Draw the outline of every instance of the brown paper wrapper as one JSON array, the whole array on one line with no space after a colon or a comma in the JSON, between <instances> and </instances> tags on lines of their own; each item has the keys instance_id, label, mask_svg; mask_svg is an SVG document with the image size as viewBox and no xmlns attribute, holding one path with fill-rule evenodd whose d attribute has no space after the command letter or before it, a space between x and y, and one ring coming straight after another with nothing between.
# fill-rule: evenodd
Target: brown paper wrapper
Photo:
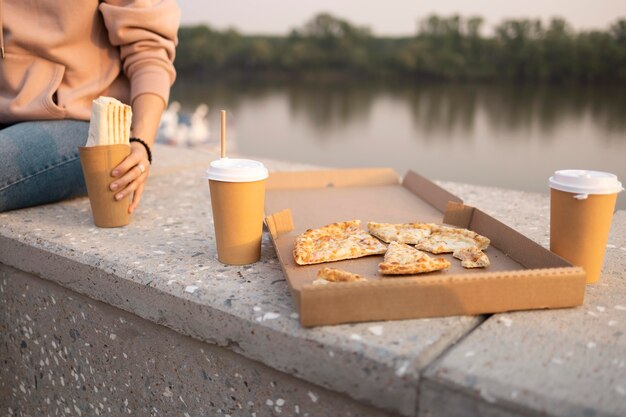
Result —
<instances>
[{"instance_id":1,"label":"brown paper wrapper","mask_svg":"<svg viewBox=\"0 0 626 417\"><path fill-rule=\"evenodd\" d=\"M617 194L600 195L589 195L587 199L581 200L574 199L574 194L554 189L551 189L550 228L550 250L576 265L584 268L587 274L587 283L595 283L600 276L611 223L616 202Z\"/></svg>"},{"instance_id":2,"label":"brown paper wrapper","mask_svg":"<svg viewBox=\"0 0 626 417\"><path fill-rule=\"evenodd\" d=\"M224 264L235 265L243 265L257 262L260 258L260 254L264 213L265 180L250 182L226 182L209 180L209 184L218 255L218 260Z\"/></svg>"},{"instance_id":3,"label":"brown paper wrapper","mask_svg":"<svg viewBox=\"0 0 626 417\"><path fill-rule=\"evenodd\" d=\"M90 201L95 226L106 228L126 226L130 221L128 210L130 203L130 195L118 201L114 199L115 193L109 187L112 181L111 170L130 154L130 146L123 144L110 145L87 147L79 147L79 153L84 176Z\"/></svg>"}]
</instances>

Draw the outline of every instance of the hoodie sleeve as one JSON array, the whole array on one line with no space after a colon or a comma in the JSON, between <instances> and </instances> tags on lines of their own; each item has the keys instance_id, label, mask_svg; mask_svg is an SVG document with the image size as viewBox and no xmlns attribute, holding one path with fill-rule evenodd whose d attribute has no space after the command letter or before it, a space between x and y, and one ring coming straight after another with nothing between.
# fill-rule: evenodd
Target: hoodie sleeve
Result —
<instances>
[{"instance_id":1,"label":"hoodie sleeve","mask_svg":"<svg viewBox=\"0 0 626 417\"><path fill-rule=\"evenodd\" d=\"M131 92L131 104L140 94L151 93L160 96L166 105L169 99L170 88L174 81L176 74L173 64L177 42L177 35L180 19L180 11L175 0L104 0L99 7L104 19L110 42L115 46L119 47L124 72L130 80Z\"/></svg>"}]
</instances>

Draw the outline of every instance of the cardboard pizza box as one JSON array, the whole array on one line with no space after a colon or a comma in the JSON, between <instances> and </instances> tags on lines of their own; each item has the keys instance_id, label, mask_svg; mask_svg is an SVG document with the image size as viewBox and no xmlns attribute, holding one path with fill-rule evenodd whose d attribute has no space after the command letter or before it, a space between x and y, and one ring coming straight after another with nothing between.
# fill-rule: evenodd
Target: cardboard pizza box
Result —
<instances>
[{"instance_id":1,"label":"cardboard pizza box","mask_svg":"<svg viewBox=\"0 0 626 417\"><path fill-rule=\"evenodd\" d=\"M585 290L585 274L582 268L576 267L514 230L476 208L465 205L460 199L432 182L410 170L402 180L392 169L383 168L271 173L269 178L266 199L266 223L289 286L303 327L354 322L494 313L517 310L573 307L582 304ZM485 252L490 258L491 266L485 269L465 269L451 254L431 255L448 259L451 263L449 270L409 276L384 277L377 272L377 264L383 260L382 255L307 266L297 265L293 257L293 245L296 237L307 229L359 218L364 230L368 221L392 223L423 222L444 223L470 229L491 239L491 245ZM360 274L369 280L365 282L335 283L324 285L312 285L318 271L326 265Z\"/></svg>"}]
</instances>

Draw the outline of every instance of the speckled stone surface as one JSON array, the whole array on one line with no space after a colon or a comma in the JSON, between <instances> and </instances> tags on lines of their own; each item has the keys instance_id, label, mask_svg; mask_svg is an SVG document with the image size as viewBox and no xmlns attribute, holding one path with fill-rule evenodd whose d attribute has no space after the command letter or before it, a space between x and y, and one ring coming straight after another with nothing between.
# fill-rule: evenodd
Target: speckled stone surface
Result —
<instances>
[{"instance_id":1,"label":"speckled stone surface","mask_svg":"<svg viewBox=\"0 0 626 417\"><path fill-rule=\"evenodd\" d=\"M0 370L0 416L182 416L320 416L381 417L392 415L360 404L351 399L297 379L240 356L225 349L206 344L51 283L0 264L0 305L0 357L5 360Z\"/></svg>"},{"instance_id":2,"label":"speckled stone surface","mask_svg":"<svg viewBox=\"0 0 626 417\"><path fill-rule=\"evenodd\" d=\"M599 284L589 286L584 307L574 309L494 315L482 324L482 317L461 317L322 327L309 330L300 328L283 276L268 238L264 236L261 262L249 267L226 267L216 261L208 193L202 171L216 153L159 147L157 161L141 206L130 225L122 229L99 229L92 226L87 199L0 214L0 261L95 299L176 331L164 329L121 311L118 316L140 321L147 332L163 332L166 346L174 346L181 339L180 356L195 367L205 360L194 350L199 346L212 361L255 363L227 351L261 362L255 370L285 380L284 391L298 385L291 376L313 383L311 392L332 395L319 386L345 394L365 404L407 415L446 416L464 415L493 416L545 415L572 416L626 416L626 341L626 212L617 212L607 250L604 275ZM547 247L548 241L548 195L443 182L444 187ZM170 350L155 350L154 375L169 375L170 368L160 358L176 361ZM78 320L79 306L48 315L47 320ZM69 388L58 393L54 404L73 409ZM37 369L37 360L14 352L7 356ZM19 316L21 336L35 331L26 316ZM301 169L305 166L266 161L270 169ZM122 353L139 355L137 344L121 345ZM214 406L224 412L238 403L226 399ZM6 395L14 399L24 394L18 382ZM106 323L118 337L126 326ZM303 405L309 395L303 390L293 398ZM68 330L63 340L70 353L72 336ZM231 364L222 366L240 375L248 375ZM268 390L259 397L277 403ZM275 377L257 375L259 384ZM327 415L326 409L320 408L310 415ZM86 304L117 311L94 301ZM15 332L11 343L22 346ZM94 341L107 340L94 331ZM139 411L145 397L133 405ZM34 380L23 388L32 392ZM73 379L71 364L65 371ZM186 401L181 385L178 393ZM142 368L133 368L138 376Z\"/></svg>"},{"instance_id":3,"label":"speckled stone surface","mask_svg":"<svg viewBox=\"0 0 626 417\"><path fill-rule=\"evenodd\" d=\"M119 229L99 229L92 225L88 200L84 198L51 205L0 214L0 262L57 283L62 286L200 340L223 347L277 370L340 393L344 393L360 402L409 416L416 414L420 373L449 347L481 322L483 317L458 317L322 327L308 330L299 325L286 283L269 239L264 235L261 262L247 267L228 267L217 262L207 185L202 175L209 161L217 157L217 153L162 147L155 149L155 165L140 207L129 226ZM299 169L303 166L266 161L270 169Z\"/></svg>"},{"instance_id":4,"label":"speckled stone surface","mask_svg":"<svg viewBox=\"0 0 626 417\"><path fill-rule=\"evenodd\" d=\"M426 372L421 384L419 414L425 416L519 416L536 415L559 416L626 416L626 211L618 211L614 217L606 254L603 275L598 283L587 287L584 306L573 309L509 313L494 315L451 349ZM481 208L542 244L549 246L549 200L547 195L533 194L444 183L442 184L465 199L467 203ZM505 199L511 201L507 205L495 203Z\"/></svg>"}]
</instances>

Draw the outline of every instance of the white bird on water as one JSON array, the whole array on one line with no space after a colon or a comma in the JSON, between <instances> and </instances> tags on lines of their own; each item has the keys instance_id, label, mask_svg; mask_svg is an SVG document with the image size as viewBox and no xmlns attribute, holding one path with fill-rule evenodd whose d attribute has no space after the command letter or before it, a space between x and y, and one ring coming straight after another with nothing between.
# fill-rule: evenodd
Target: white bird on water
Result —
<instances>
[{"instance_id":1,"label":"white bird on water","mask_svg":"<svg viewBox=\"0 0 626 417\"><path fill-rule=\"evenodd\" d=\"M159 131L160 138L169 144L177 146L196 146L208 142L210 134L208 115L209 107L203 103L199 105L190 117L188 122L185 120L181 121L179 115L180 103L173 101L165 112L164 110L161 120Z\"/></svg>"},{"instance_id":2,"label":"white bird on water","mask_svg":"<svg viewBox=\"0 0 626 417\"><path fill-rule=\"evenodd\" d=\"M161 117L161 121L159 129L161 135L165 141L169 143L173 142L177 134L179 123L179 117L178 113L181 107L179 102L173 101L163 113Z\"/></svg>"},{"instance_id":3,"label":"white bird on water","mask_svg":"<svg viewBox=\"0 0 626 417\"><path fill-rule=\"evenodd\" d=\"M177 127L173 137L167 142L170 144L176 146L186 146L187 142L189 130L189 126L185 124L181 123Z\"/></svg>"},{"instance_id":4,"label":"white bird on water","mask_svg":"<svg viewBox=\"0 0 626 417\"><path fill-rule=\"evenodd\" d=\"M198 145L207 142L210 136L209 123L207 116L209 111L209 107L206 104L202 103L195 110L190 119L190 124L187 141L190 146Z\"/></svg>"}]
</instances>

